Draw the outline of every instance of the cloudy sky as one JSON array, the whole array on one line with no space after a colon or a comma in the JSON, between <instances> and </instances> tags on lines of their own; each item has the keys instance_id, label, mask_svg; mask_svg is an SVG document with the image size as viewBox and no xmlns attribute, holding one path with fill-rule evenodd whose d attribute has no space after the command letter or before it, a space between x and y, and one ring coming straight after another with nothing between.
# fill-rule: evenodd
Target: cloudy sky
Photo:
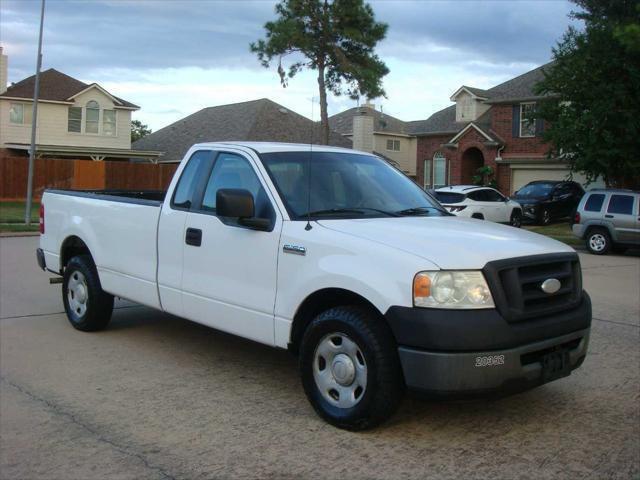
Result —
<instances>
[{"instance_id":1,"label":"cloudy sky","mask_svg":"<svg viewBox=\"0 0 640 480\"><path fill-rule=\"evenodd\" d=\"M272 0L138 0L46 0L43 69L54 68L87 82L97 82L113 93L143 107L133 115L155 130L204 107L267 97L309 117L312 113L311 99L318 96L314 73L300 74L283 90L275 71L263 69L248 48L249 43L262 37L264 23L274 17ZM388 113L404 120L424 119L437 110L450 105L449 96L462 84L487 88L549 61L552 47L567 28L572 5L564 0L465 1L386 0L371 1L378 20L389 23L388 37L379 45L378 52L392 72L383 80L388 98L375 100ZM0 5L0 42L9 58L9 81L13 82L35 73L40 0L1 0ZM329 115L353 106L355 102L347 98L330 98ZM317 104L313 118L318 119Z\"/></svg>"}]
</instances>

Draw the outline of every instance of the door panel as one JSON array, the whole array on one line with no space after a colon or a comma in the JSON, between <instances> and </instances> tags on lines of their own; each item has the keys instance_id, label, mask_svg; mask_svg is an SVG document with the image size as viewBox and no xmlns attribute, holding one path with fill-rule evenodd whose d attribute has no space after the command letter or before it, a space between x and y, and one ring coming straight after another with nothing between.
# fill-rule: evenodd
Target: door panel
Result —
<instances>
[{"instance_id":1,"label":"door panel","mask_svg":"<svg viewBox=\"0 0 640 480\"><path fill-rule=\"evenodd\" d=\"M282 220L277 214L250 160L240 155L221 152L216 159L209 179L198 205L187 216L183 236L184 270L182 280L182 291L185 316L197 322L270 345L274 345L274 306L275 302L278 248ZM216 216L215 202L217 190L224 188L242 188L250 191L254 197L256 217L272 219L273 231L257 231L239 225L236 219ZM187 238L187 229L191 232Z\"/></svg>"},{"instance_id":2,"label":"door panel","mask_svg":"<svg viewBox=\"0 0 640 480\"><path fill-rule=\"evenodd\" d=\"M637 203L633 195L627 194L612 194L610 198L605 216L605 220L609 220L614 227L618 242L631 243L638 243L637 232L637 217L639 213L635 209Z\"/></svg>"}]
</instances>

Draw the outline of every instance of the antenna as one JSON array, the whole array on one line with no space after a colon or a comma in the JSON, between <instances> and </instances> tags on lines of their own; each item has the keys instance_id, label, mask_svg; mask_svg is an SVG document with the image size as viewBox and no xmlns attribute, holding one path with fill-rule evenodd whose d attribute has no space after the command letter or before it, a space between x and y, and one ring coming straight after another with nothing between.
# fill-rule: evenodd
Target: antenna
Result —
<instances>
[{"instance_id":1,"label":"antenna","mask_svg":"<svg viewBox=\"0 0 640 480\"><path fill-rule=\"evenodd\" d=\"M314 97L311 97L311 118L312 124L311 124L310 147L309 154L307 162L308 186L307 213L307 223L304 230L308 231L312 229L311 220L311 171L313 147L314 121Z\"/></svg>"}]
</instances>

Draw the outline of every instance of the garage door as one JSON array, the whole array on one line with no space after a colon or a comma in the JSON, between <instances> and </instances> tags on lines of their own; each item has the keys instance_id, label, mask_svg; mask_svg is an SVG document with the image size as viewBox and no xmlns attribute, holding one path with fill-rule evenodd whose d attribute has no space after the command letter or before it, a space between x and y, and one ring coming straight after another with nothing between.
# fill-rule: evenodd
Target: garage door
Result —
<instances>
[{"instance_id":1,"label":"garage door","mask_svg":"<svg viewBox=\"0 0 640 480\"><path fill-rule=\"evenodd\" d=\"M512 191L515 192L528 183L534 181L545 180L560 181L569 179L569 170L565 169L512 169ZM584 189L595 188L599 188L605 186L600 182L594 182L587 186L586 185L586 179L582 174L573 173L573 180L582 185Z\"/></svg>"}]
</instances>

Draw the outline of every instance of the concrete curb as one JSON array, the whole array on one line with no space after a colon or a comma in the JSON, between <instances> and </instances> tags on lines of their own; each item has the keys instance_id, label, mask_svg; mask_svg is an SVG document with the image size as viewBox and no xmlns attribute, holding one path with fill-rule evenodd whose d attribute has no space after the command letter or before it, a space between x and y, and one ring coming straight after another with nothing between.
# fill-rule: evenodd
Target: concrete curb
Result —
<instances>
[{"instance_id":1,"label":"concrete curb","mask_svg":"<svg viewBox=\"0 0 640 480\"><path fill-rule=\"evenodd\" d=\"M0 238L13 237L25 237L38 236L41 234L38 232L0 232Z\"/></svg>"}]
</instances>

